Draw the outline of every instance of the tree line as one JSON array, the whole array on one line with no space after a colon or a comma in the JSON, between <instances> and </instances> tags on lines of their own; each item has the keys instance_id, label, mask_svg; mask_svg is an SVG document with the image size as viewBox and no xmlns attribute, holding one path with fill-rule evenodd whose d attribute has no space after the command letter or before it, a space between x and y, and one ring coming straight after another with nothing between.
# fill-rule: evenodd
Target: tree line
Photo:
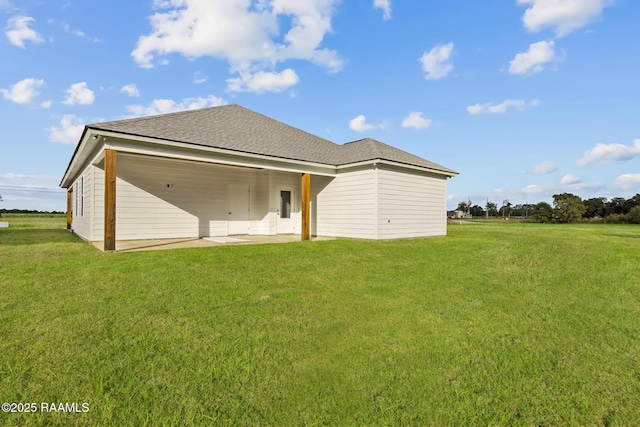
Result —
<instances>
[{"instance_id":1,"label":"tree line","mask_svg":"<svg viewBox=\"0 0 640 427\"><path fill-rule=\"evenodd\" d=\"M618 223L627 223L640 224L640 193L628 199L621 197L615 197L611 199L600 197L585 199L571 193L553 194L553 206L546 202L540 202L536 204L519 204L513 205L506 199L499 208L496 203L487 201L484 207L477 204L473 205L469 202L460 202L457 209L475 218L481 217L506 218L516 217L543 223L564 223L587 222Z\"/></svg>"}]
</instances>

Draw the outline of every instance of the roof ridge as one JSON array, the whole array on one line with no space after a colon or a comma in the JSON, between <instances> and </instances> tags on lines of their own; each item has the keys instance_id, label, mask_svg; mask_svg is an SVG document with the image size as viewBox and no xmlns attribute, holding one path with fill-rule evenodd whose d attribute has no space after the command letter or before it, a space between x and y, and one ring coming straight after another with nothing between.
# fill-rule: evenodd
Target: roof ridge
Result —
<instances>
[{"instance_id":1,"label":"roof ridge","mask_svg":"<svg viewBox=\"0 0 640 427\"><path fill-rule=\"evenodd\" d=\"M364 141L372 138L368 137L365 137L358 140L350 141L344 143L340 146L344 146L346 145L355 143Z\"/></svg>"},{"instance_id":2,"label":"roof ridge","mask_svg":"<svg viewBox=\"0 0 640 427\"><path fill-rule=\"evenodd\" d=\"M231 104L243 109L254 114L261 116L269 120L275 121L285 126L296 130L297 131L302 132L306 134L315 138L321 139L330 143L337 147L341 146L333 141L327 139L311 133L304 130L288 124L281 121L265 115L261 113L251 110L238 104Z\"/></svg>"},{"instance_id":3,"label":"roof ridge","mask_svg":"<svg viewBox=\"0 0 640 427\"><path fill-rule=\"evenodd\" d=\"M216 106L194 109L190 109L158 114L135 117L109 121L102 122L98 122L86 125L86 127L91 128L95 126L100 126L116 124L131 123L146 121L151 120L188 113L192 113L197 111L201 111L221 108L230 107L237 107L244 108L238 104L235 103L231 104L225 104Z\"/></svg>"}]
</instances>

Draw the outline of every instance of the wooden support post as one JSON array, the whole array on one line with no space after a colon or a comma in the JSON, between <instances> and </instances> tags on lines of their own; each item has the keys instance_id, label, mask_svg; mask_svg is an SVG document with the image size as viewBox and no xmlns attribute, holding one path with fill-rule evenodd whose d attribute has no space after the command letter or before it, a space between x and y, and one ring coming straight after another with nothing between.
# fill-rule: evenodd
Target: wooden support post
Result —
<instances>
[{"instance_id":1,"label":"wooden support post","mask_svg":"<svg viewBox=\"0 0 640 427\"><path fill-rule=\"evenodd\" d=\"M110 149L105 149L104 154L104 169L105 177L104 200L104 251L114 251L116 248L116 159L117 151Z\"/></svg>"},{"instance_id":2,"label":"wooden support post","mask_svg":"<svg viewBox=\"0 0 640 427\"><path fill-rule=\"evenodd\" d=\"M68 190L70 191L67 191L67 210L66 214L67 222L67 229L71 231L72 225L72 190Z\"/></svg>"},{"instance_id":3,"label":"wooden support post","mask_svg":"<svg viewBox=\"0 0 640 427\"><path fill-rule=\"evenodd\" d=\"M302 223L301 240L310 240L310 176L309 172L302 175Z\"/></svg>"}]
</instances>

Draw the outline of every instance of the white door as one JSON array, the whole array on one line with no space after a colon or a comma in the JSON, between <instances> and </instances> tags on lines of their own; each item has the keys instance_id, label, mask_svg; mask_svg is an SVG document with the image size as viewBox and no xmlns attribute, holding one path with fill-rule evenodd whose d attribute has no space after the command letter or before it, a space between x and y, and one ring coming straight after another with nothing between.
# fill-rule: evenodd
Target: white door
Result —
<instances>
[{"instance_id":1,"label":"white door","mask_svg":"<svg viewBox=\"0 0 640 427\"><path fill-rule=\"evenodd\" d=\"M229 185L228 190L228 235L249 234L250 230L249 213L249 201L250 191L248 185Z\"/></svg>"},{"instance_id":2,"label":"white door","mask_svg":"<svg viewBox=\"0 0 640 427\"><path fill-rule=\"evenodd\" d=\"M291 188L281 188L278 192L277 228L277 234L289 234L294 233L294 225L292 217L294 195Z\"/></svg>"}]
</instances>

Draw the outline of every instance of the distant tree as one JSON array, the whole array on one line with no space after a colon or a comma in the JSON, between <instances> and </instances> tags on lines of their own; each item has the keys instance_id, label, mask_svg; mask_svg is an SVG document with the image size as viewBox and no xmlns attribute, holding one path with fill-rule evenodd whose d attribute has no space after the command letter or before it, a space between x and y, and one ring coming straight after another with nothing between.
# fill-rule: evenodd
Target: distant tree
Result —
<instances>
[{"instance_id":1,"label":"distant tree","mask_svg":"<svg viewBox=\"0 0 640 427\"><path fill-rule=\"evenodd\" d=\"M583 216L586 210L586 208L582 200L579 196L570 193L554 194L553 196L554 200L553 202L554 208L553 213L556 221L562 223L570 223L579 221Z\"/></svg>"},{"instance_id":2,"label":"distant tree","mask_svg":"<svg viewBox=\"0 0 640 427\"><path fill-rule=\"evenodd\" d=\"M511 207L512 205L509 200L504 200L502 206L498 212L499 216L506 217L510 216L511 214Z\"/></svg>"},{"instance_id":3,"label":"distant tree","mask_svg":"<svg viewBox=\"0 0 640 427\"><path fill-rule=\"evenodd\" d=\"M473 217L481 217L485 216L486 212L485 211L482 207L478 205L475 205L470 208L470 212Z\"/></svg>"},{"instance_id":4,"label":"distant tree","mask_svg":"<svg viewBox=\"0 0 640 427\"><path fill-rule=\"evenodd\" d=\"M584 216L586 218L605 217L605 205L608 200L604 197L596 197L598 198L593 198L583 201L586 209Z\"/></svg>"},{"instance_id":5,"label":"distant tree","mask_svg":"<svg viewBox=\"0 0 640 427\"><path fill-rule=\"evenodd\" d=\"M640 194L636 194L636 195L626 200L624 204L624 210L626 213L630 213L630 212L634 207L639 206L640 206Z\"/></svg>"},{"instance_id":6,"label":"distant tree","mask_svg":"<svg viewBox=\"0 0 640 427\"><path fill-rule=\"evenodd\" d=\"M604 218L604 222L608 224L620 224L628 222L628 220L627 215L617 214L618 213L614 213L609 215Z\"/></svg>"},{"instance_id":7,"label":"distant tree","mask_svg":"<svg viewBox=\"0 0 640 427\"><path fill-rule=\"evenodd\" d=\"M498 216L498 213L497 206L495 203L487 201L486 208L486 212L488 212L489 216Z\"/></svg>"},{"instance_id":8,"label":"distant tree","mask_svg":"<svg viewBox=\"0 0 640 427\"><path fill-rule=\"evenodd\" d=\"M466 213L470 207L469 203L465 202L460 202L457 208L455 209L463 212Z\"/></svg>"},{"instance_id":9,"label":"distant tree","mask_svg":"<svg viewBox=\"0 0 640 427\"><path fill-rule=\"evenodd\" d=\"M606 204L606 208L605 215L618 214L624 214L626 200L622 197L614 197Z\"/></svg>"},{"instance_id":10,"label":"distant tree","mask_svg":"<svg viewBox=\"0 0 640 427\"><path fill-rule=\"evenodd\" d=\"M632 207L629 212L625 215L626 222L633 224L640 224L640 205L639 205Z\"/></svg>"},{"instance_id":11,"label":"distant tree","mask_svg":"<svg viewBox=\"0 0 640 427\"><path fill-rule=\"evenodd\" d=\"M632 224L640 224L640 205L637 205L630 209L630 210L626 215L626 221Z\"/></svg>"},{"instance_id":12,"label":"distant tree","mask_svg":"<svg viewBox=\"0 0 640 427\"><path fill-rule=\"evenodd\" d=\"M541 202L535 205L534 205L532 209L531 214L535 221L543 223L547 223L552 221L553 215L553 210L552 206L545 202Z\"/></svg>"}]
</instances>

